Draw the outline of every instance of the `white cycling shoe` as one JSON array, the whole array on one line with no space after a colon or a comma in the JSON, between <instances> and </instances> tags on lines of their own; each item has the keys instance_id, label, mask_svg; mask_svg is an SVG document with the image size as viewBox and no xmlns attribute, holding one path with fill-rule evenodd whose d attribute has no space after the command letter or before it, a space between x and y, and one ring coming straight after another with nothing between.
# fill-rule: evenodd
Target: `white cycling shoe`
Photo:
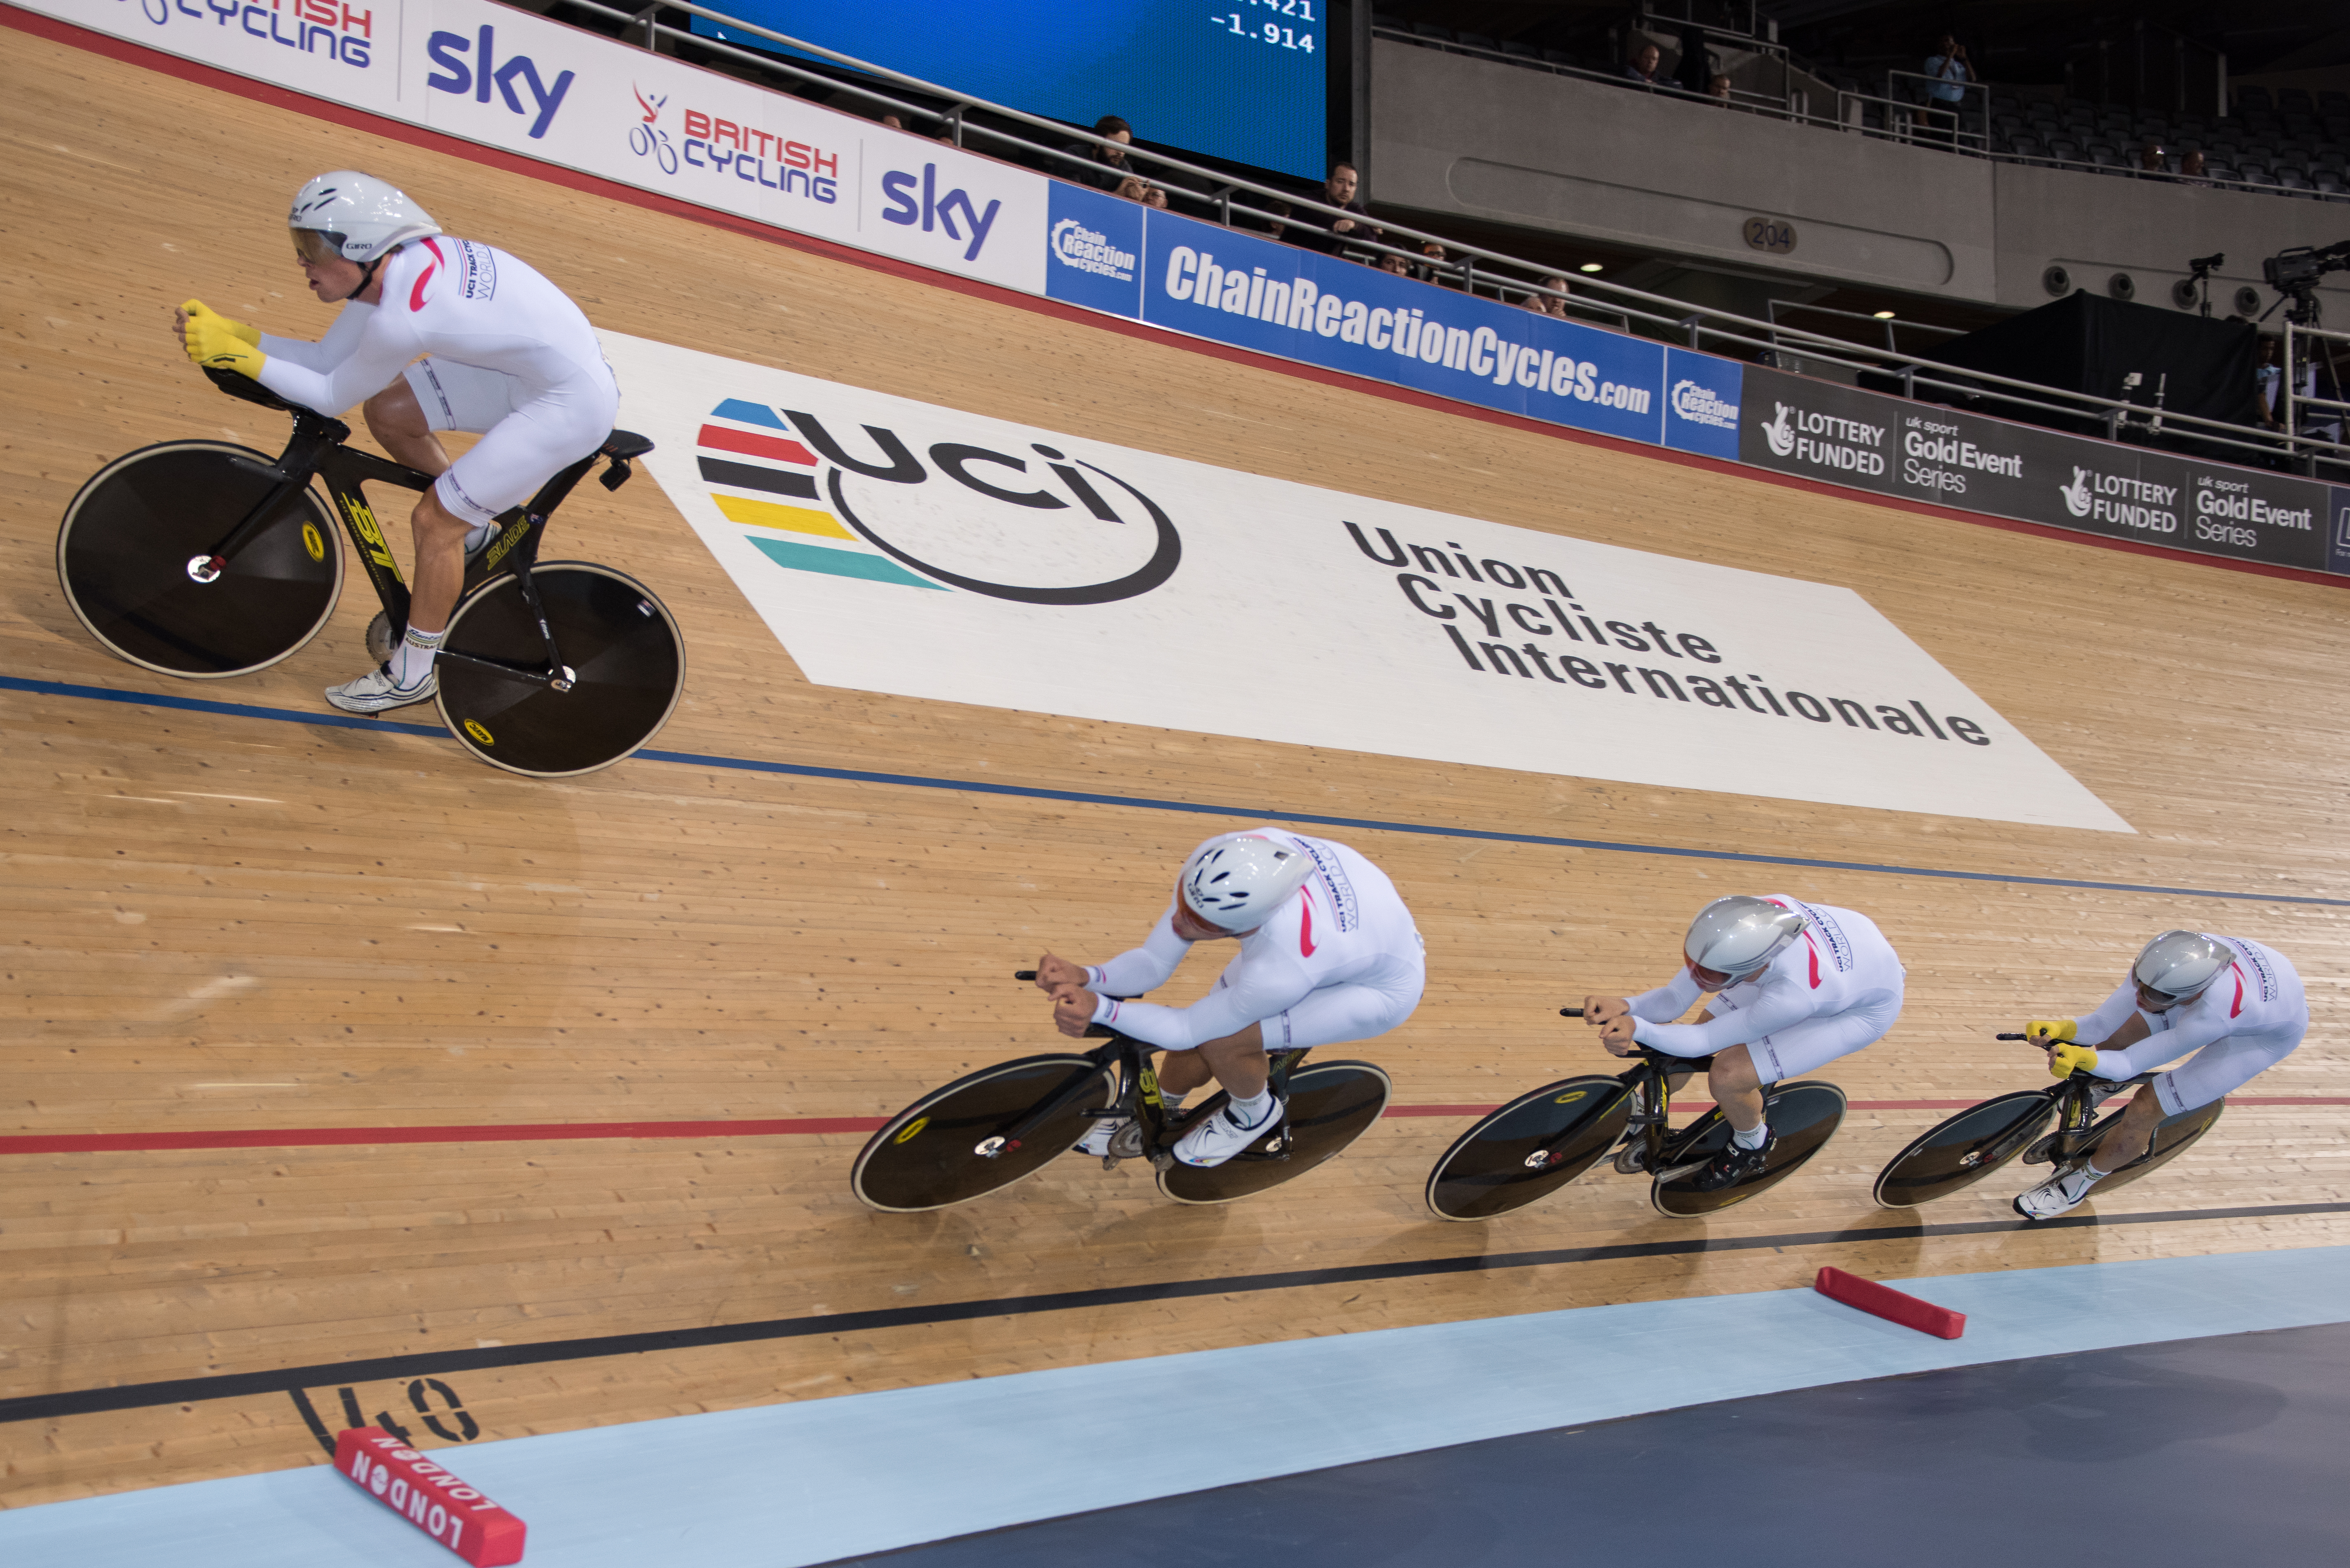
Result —
<instances>
[{"instance_id":1,"label":"white cycling shoe","mask_svg":"<svg viewBox=\"0 0 2350 1568\"><path fill-rule=\"evenodd\" d=\"M2052 1219L2069 1211L2085 1200L2095 1182L2082 1167L2072 1167L2056 1174L2015 1198L2013 1207L2017 1212L2030 1220Z\"/></svg>"},{"instance_id":2,"label":"white cycling shoe","mask_svg":"<svg viewBox=\"0 0 2350 1568\"><path fill-rule=\"evenodd\" d=\"M1261 1122L1245 1127L1233 1120L1229 1102L1178 1142L1173 1152L1178 1161L1199 1168L1220 1166L1265 1135L1280 1122L1284 1107L1277 1098L1270 1113Z\"/></svg>"},{"instance_id":3,"label":"white cycling shoe","mask_svg":"<svg viewBox=\"0 0 2350 1568\"><path fill-rule=\"evenodd\" d=\"M429 670L421 683L405 689L395 684L387 663L355 680L326 690L325 696L331 705L347 712L369 714L432 700L437 693L437 670Z\"/></svg>"},{"instance_id":4,"label":"white cycling shoe","mask_svg":"<svg viewBox=\"0 0 2350 1568\"><path fill-rule=\"evenodd\" d=\"M1088 1132L1074 1147L1075 1152L1094 1157L1105 1157L1110 1154L1112 1141L1119 1132L1131 1126L1131 1118L1116 1117L1096 1120Z\"/></svg>"}]
</instances>

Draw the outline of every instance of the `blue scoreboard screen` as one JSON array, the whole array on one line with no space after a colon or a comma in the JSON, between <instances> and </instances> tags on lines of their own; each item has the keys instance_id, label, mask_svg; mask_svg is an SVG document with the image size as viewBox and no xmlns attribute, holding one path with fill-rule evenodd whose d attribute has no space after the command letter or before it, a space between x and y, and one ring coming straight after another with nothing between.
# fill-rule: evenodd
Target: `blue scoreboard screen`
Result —
<instances>
[{"instance_id":1,"label":"blue scoreboard screen","mask_svg":"<svg viewBox=\"0 0 2350 1568\"><path fill-rule=\"evenodd\" d=\"M1115 4L1033 0L1001 6L933 0L712 0L742 20L952 89L1040 115L1090 125L1105 113L1126 118L1140 140L1315 180L1325 175L1327 42L1324 0L1127 0ZM770 40L695 16L692 30L744 47L793 53Z\"/></svg>"}]
</instances>

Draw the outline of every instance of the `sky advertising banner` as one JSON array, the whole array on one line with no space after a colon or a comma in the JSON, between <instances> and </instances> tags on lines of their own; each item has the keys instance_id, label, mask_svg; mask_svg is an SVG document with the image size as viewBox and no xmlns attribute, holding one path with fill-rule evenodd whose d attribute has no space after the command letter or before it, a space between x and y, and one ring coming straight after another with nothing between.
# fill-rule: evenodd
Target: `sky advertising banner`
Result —
<instances>
[{"instance_id":1,"label":"sky advertising banner","mask_svg":"<svg viewBox=\"0 0 2350 1568\"><path fill-rule=\"evenodd\" d=\"M821 685L1272 742L1540 773L2126 833L2131 827L1861 597L1843 587L1580 540L1572 498L1563 500L1557 533L1518 528L1168 457L608 331L602 337L624 392L620 420L657 441L645 465L808 680ZM1311 613L1255 617L1244 639L1199 635L1232 619L1233 582L1279 582L1305 593Z\"/></svg>"}]
</instances>

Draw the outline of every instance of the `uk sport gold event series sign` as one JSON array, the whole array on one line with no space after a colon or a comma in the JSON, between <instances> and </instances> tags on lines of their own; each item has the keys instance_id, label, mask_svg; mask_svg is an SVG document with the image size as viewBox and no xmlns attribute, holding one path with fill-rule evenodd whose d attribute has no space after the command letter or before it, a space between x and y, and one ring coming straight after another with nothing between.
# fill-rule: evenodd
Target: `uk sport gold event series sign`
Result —
<instances>
[{"instance_id":1,"label":"uk sport gold event series sign","mask_svg":"<svg viewBox=\"0 0 2350 1568\"><path fill-rule=\"evenodd\" d=\"M659 443L646 465L812 682L911 697L1441 762L1915 812L2126 832L2124 821L1857 595L1847 589L1578 540L1571 510L1551 534L1355 496L1003 421L609 332L603 337L623 389L622 422Z\"/></svg>"}]
</instances>

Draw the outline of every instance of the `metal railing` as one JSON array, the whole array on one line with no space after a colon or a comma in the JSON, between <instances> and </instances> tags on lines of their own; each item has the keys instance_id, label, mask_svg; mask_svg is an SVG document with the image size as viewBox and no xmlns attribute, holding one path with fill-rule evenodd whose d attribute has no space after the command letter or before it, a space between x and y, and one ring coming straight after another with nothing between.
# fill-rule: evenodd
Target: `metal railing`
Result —
<instances>
[{"instance_id":1,"label":"metal railing","mask_svg":"<svg viewBox=\"0 0 2350 1568\"><path fill-rule=\"evenodd\" d=\"M2284 432L2296 436L2311 431L2310 439L2340 448L2350 401L2344 400L2340 374L2329 342L2350 346L2350 334L2298 325L2287 318L2282 327L2280 411ZM2300 393L2299 389L2304 366L2314 371L2310 378L2314 389L2331 388L2333 397Z\"/></svg>"},{"instance_id":2,"label":"metal railing","mask_svg":"<svg viewBox=\"0 0 2350 1568\"><path fill-rule=\"evenodd\" d=\"M959 148L989 141L1024 161L1043 158L1097 177L1104 165L1089 152L1068 151L1064 145L1118 150L1131 165L1161 170L1200 183L1187 192L1211 204L1228 227L1236 215L1257 220L1259 228L1304 208L1324 219L1369 223L1366 216L1288 190L1152 152L919 78L686 0L639 10L622 9L596 0L563 0L569 6L609 19L658 52L667 41L765 76L779 76L854 98L908 124L934 125ZM1399 256L1409 268L1429 266L1419 247L1437 244L1449 252L1441 265L1473 294L1481 282L1496 292L1544 296L1575 314L1613 314L1626 331L1771 364L1790 347L1812 360L1899 380L1908 395L1946 393L1937 400L1998 404L1995 412L2019 410L2101 425L2110 439L2142 429L2147 407L1975 370L1933 372L1911 358L1588 276L1576 277L1574 291L1540 285L1555 268L1382 218L1376 221L1377 238L1345 237L1341 254L1370 264ZM2251 426L2170 413L2166 425L2258 463L2282 454L2305 471L2314 461L2350 474L2339 448L2287 431L2273 437ZM659 21L660 10L682 11L855 71L873 83L850 82L763 50L744 48ZM1680 92L1679 96L1721 107L1720 101Z\"/></svg>"}]
</instances>

